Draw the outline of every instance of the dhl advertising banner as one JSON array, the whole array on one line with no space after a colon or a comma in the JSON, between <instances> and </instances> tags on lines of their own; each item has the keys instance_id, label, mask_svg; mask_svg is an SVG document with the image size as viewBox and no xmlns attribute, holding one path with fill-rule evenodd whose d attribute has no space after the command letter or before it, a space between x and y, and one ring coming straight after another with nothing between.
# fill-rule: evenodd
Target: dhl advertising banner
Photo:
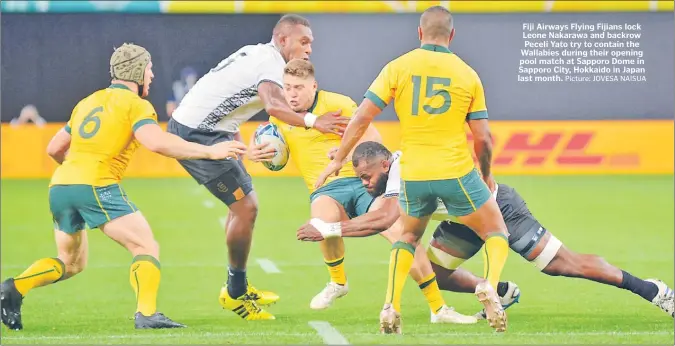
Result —
<instances>
[{"instance_id":1,"label":"dhl advertising banner","mask_svg":"<svg viewBox=\"0 0 675 346\"><path fill-rule=\"evenodd\" d=\"M673 174L674 158L674 122L670 120L645 121L494 121L490 123L494 141L493 168L496 175L622 174ZM49 178L57 165L44 153L49 140L64 124L48 124L41 128L33 125L14 127L2 123L0 168L1 178ZM188 177L186 173L177 162L141 148L135 155L127 171L126 177ZM377 122L376 126L383 136L384 144L393 151L400 148L400 128L398 122ZM245 160L246 166L252 176L300 176L292 161L280 172L271 172L259 164ZM242 136L248 141L259 123L245 123L241 130Z\"/></svg>"},{"instance_id":2,"label":"dhl advertising banner","mask_svg":"<svg viewBox=\"0 0 675 346\"><path fill-rule=\"evenodd\" d=\"M168 1L100 1L69 1L65 0L53 1L13 1L1 1L2 13L85 13L108 12L139 13L316 13L410 13L421 12L431 6L440 5L456 13L492 13L525 12L625 12L673 11L673 1L560 1L543 0L523 1L474 1L462 0L440 1L255 1L251 0L241 1L206 1L190 0Z\"/></svg>"}]
</instances>

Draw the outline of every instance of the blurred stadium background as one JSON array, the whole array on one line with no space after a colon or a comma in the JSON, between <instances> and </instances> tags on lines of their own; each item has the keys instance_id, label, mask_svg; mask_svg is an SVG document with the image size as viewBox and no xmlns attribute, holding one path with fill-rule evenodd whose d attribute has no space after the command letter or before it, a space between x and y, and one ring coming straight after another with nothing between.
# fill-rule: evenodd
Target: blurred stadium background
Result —
<instances>
[{"instance_id":1,"label":"blurred stadium background","mask_svg":"<svg viewBox=\"0 0 675 346\"><path fill-rule=\"evenodd\" d=\"M149 97L164 122L192 79L203 74L241 46L270 41L272 28L282 13L301 13L309 18L315 38L313 57L320 88L349 95L357 101L387 61L418 46L416 27L420 12L432 5L447 5L455 17L456 37L450 48L477 70L484 84L495 142L494 171L499 181L510 183L520 191L544 225L575 250L602 254L611 262L639 276L660 278L673 286L673 208L674 26L672 1L205 1L2 1L1 76L2 278L18 273L35 258L55 253L47 200L47 182L56 165L44 152L49 139L68 119L74 105L86 95L109 84L108 61L113 49L125 42L138 43L152 52L155 76ZM222 223L228 211L194 183L176 162L141 149L134 158L122 185L151 222L162 247L163 280L159 308L192 328L182 332L133 333L130 319L134 296L127 283L127 254L96 231L91 234L89 270L76 279L34 292L26 302L23 333L10 333L3 329L3 343L316 343L325 341L306 323L311 320L328 320L350 343L626 343L673 344L673 320L628 293L582 281L544 277L513 253L503 276L521 285L523 302L510 310L510 331L496 337L487 326L430 326L427 308L414 284L407 284L403 338L386 338L377 334L377 316L386 287L387 243L378 237L347 240L346 266L352 292L327 312L311 312L308 301L328 280L317 245L295 241L295 230L308 218L308 194L293 164L278 173L248 162L261 203L249 273L256 287L278 291L283 299L271 310L279 320L265 324L245 323L233 314L220 311L216 296L225 276L225 251ZM647 81L642 83L518 83L517 74L523 23L641 23ZM388 147L399 149L399 126L390 107L376 123ZM461 312L472 313L479 308L473 296L447 293L446 299ZM268 115L261 113L241 129L245 140ZM268 273L256 263L259 258L274 262L280 273ZM483 272L480 258L468 262L468 268Z\"/></svg>"}]
</instances>

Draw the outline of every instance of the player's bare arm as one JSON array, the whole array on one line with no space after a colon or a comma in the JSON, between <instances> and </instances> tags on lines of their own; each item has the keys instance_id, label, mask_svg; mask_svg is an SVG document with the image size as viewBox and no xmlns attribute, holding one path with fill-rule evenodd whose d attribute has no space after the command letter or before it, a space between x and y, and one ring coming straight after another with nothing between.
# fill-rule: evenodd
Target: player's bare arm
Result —
<instances>
[{"instance_id":1,"label":"player's bare arm","mask_svg":"<svg viewBox=\"0 0 675 346\"><path fill-rule=\"evenodd\" d=\"M364 135L375 117L380 114L382 110L374 103L368 99L364 99L355 112L345 131L340 147L336 153L334 158L318 178L315 187L317 188L323 185L326 179L332 174L338 174L343 165L343 163Z\"/></svg>"},{"instance_id":2,"label":"player's bare arm","mask_svg":"<svg viewBox=\"0 0 675 346\"><path fill-rule=\"evenodd\" d=\"M348 118L340 116L341 112L330 112L318 117L311 113L306 113L304 116L294 111L288 106L283 93L283 89L273 82L263 81L258 87L258 94L263 102L265 107L265 111L270 115L290 125L309 128L314 128L323 133L329 133L341 135L345 126L350 122Z\"/></svg>"},{"instance_id":3,"label":"player's bare arm","mask_svg":"<svg viewBox=\"0 0 675 346\"><path fill-rule=\"evenodd\" d=\"M210 146L206 146L186 141L179 137L170 133L166 132L157 124L147 124L142 126L135 131L135 136L138 141L149 150L162 155L178 159L206 159L217 160L229 158L237 159L239 155L244 155L246 147L243 143L236 141L231 141L221 142Z\"/></svg>"},{"instance_id":4,"label":"player's bare arm","mask_svg":"<svg viewBox=\"0 0 675 346\"><path fill-rule=\"evenodd\" d=\"M494 182L492 178L491 171L492 153L493 149L492 144L492 138L487 119L479 119L475 120L468 120L468 124L473 135L475 153L479 162L479 166L484 179L492 191L494 191Z\"/></svg>"},{"instance_id":5,"label":"player's bare arm","mask_svg":"<svg viewBox=\"0 0 675 346\"><path fill-rule=\"evenodd\" d=\"M390 228L400 216L397 197L386 197L380 199L381 206L358 217L345 221L334 224L311 221L300 227L297 232L297 239L303 241L320 241L325 239L323 235L332 232L332 236L351 237L366 237L378 234Z\"/></svg>"},{"instance_id":6,"label":"player's bare arm","mask_svg":"<svg viewBox=\"0 0 675 346\"><path fill-rule=\"evenodd\" d=\"M48 155L54 159L58 164L62 164L70 147L72 137L63 127L54 135L47 147L47 151Z\"/></svg>"}]
</instances>

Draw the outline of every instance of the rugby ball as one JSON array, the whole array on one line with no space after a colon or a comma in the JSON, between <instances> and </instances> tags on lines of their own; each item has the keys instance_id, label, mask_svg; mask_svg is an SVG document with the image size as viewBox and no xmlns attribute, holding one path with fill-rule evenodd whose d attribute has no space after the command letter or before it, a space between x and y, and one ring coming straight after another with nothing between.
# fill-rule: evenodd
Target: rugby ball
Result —
<instances>
[{"instance_id":1,"label":"rugby ball","mask_svg":"<svg viewBox=\"0 0 675 346\"><path fill-rule=\"evenodd\" d=\"M254 144L257 145L264 143L270 143L270 147L274 148L276 152L271 161L263 162L262 163L265 167L272 171L278 171L284 168L288 162L290 154L288 145L278 128L279 127L272 123L266 122L260 125L259 125L254 134Z\"/></svg>"}]
</instances>

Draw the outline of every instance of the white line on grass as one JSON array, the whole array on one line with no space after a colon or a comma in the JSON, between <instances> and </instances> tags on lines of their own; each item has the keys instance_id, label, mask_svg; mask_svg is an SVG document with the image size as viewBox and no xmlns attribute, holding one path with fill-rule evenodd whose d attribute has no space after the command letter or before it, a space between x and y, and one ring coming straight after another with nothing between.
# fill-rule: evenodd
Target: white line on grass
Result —
<instances>
[{"instance_id":1,"label":"white line on grass","mask_svg":"<svg viewBox=\"0 0 675 346\"><path fill-rule=\"evenodd\" d=\"M279 269L275 264L275 263L268 259L264 258L259 258L261 259L257 259L257 261L261 268L268 274L281 273Z\"/></svg>"},{"instance_id":2,"label":"white line on grass","mask_svg":"<svg viewBox=\"0 0 675 346\"><path fill-rule=\"evenodd\" d=\"M285 336L298 337L308 337L315 336L315 333L296 333L274 332L234 332L208 333L179 333L149 334L107 335L86 335L78 334L70 335L40 336L14 336L3 334L2 339L8 340L25 341L50 340L79 340L84 339L88 340L95 339L142 339L147 338L151 339L184 337L201 338L245 337Z\"/></svg>"},{"instance_id":3,"label":"white line on grass","mask_svg":"<svg viewBox=\"0 0 675 346\"><path fill-rule=\"evenodd\" d=\"M2 339L7 340L24 341L57 340L128 339L139 339L148 338L157 339L183 337L195 337L209 339L213 338L234 337L254 337L277 336L308 337L316 335L315 333L266 332L234 332L208 333L176 333L156 334L100 335L85 335L81 334L65 335L22 336L8 335L4 332ZM570 331L566 332L535 332L531 333L523 332L507 332L508 335L521 336L626 336L649 335L653 336L662 335L673 335L673 331L629 331L625 332L617 331L605 331L573 332ZM448 332L438 333L407 333L419 337L483 336L487 337L500 335L487 331L483 333ZM331 329L337 332L331 325L326 322L320 321L313 321L308 323L326 340L325 336L321 335L321 331L313 324L319 323L320 328L325 328L326 325ZM354 333L348 334L355 336L368 336L379 335L378 331L370 333ZM337 333L346 346L348 343L341 334ZM339 340L332 340L327 344L340 344Z\"/></svg>"},{"instance_id":4,"label":"white line on grass","mask_svg":"<svg viewBox=\"0 0 675 346\"><path fill-rule=\"evenodd\" d=\"M228 218L226 217L221 217L220 219L219 217L219 222L221 226L221 227L225 228L227 221Z\"/></svg>"},{"instance_id":5,"label":"white line on grass","mask_svg":"<svg viewBox=\"0 0 675 346\"><path fill-rule=\"evenodd\" d=\"M216 205L215 204L214 202L209 200L205 200L203 203L203 205L207 208L212 208Z\"/></svg>"},{"instance_id":6,"label":"white line on grass","mask_svg":"<svg viewBox=\"0 0 675 346\"><path fill-rule=\"evenodd\" d=\"M316 330L319 335L323 339L325 344L332 345L349 345L349 343L345 337L336 329L329 323L325 321L309 321L308 323L312 328Z\"/></svg>"},{"instance_id":7,"label":"white line on grass","mask_svg":"<svg viewBox=\"0 0 675 346\"><path fill-rule=\"evenodd\" d=\"M183 262L177 263L163 262L162 267L184 268L201 267L222 267L223 263L216 263L196 262L198 263ZM316 262L280 262L274 263L278 267L325 267L325 263L321 260ZM87 269L127 268L130 266L126 263L120 262L122 263L96 263L87 265ZM389 261L357 261L355 262L350 262L350 265L357 266L375 266L388 265ZM0 269L4 270L9 269L24 269L28 266L25 264L0 264Z\"/></svg>"}]
</instances>

